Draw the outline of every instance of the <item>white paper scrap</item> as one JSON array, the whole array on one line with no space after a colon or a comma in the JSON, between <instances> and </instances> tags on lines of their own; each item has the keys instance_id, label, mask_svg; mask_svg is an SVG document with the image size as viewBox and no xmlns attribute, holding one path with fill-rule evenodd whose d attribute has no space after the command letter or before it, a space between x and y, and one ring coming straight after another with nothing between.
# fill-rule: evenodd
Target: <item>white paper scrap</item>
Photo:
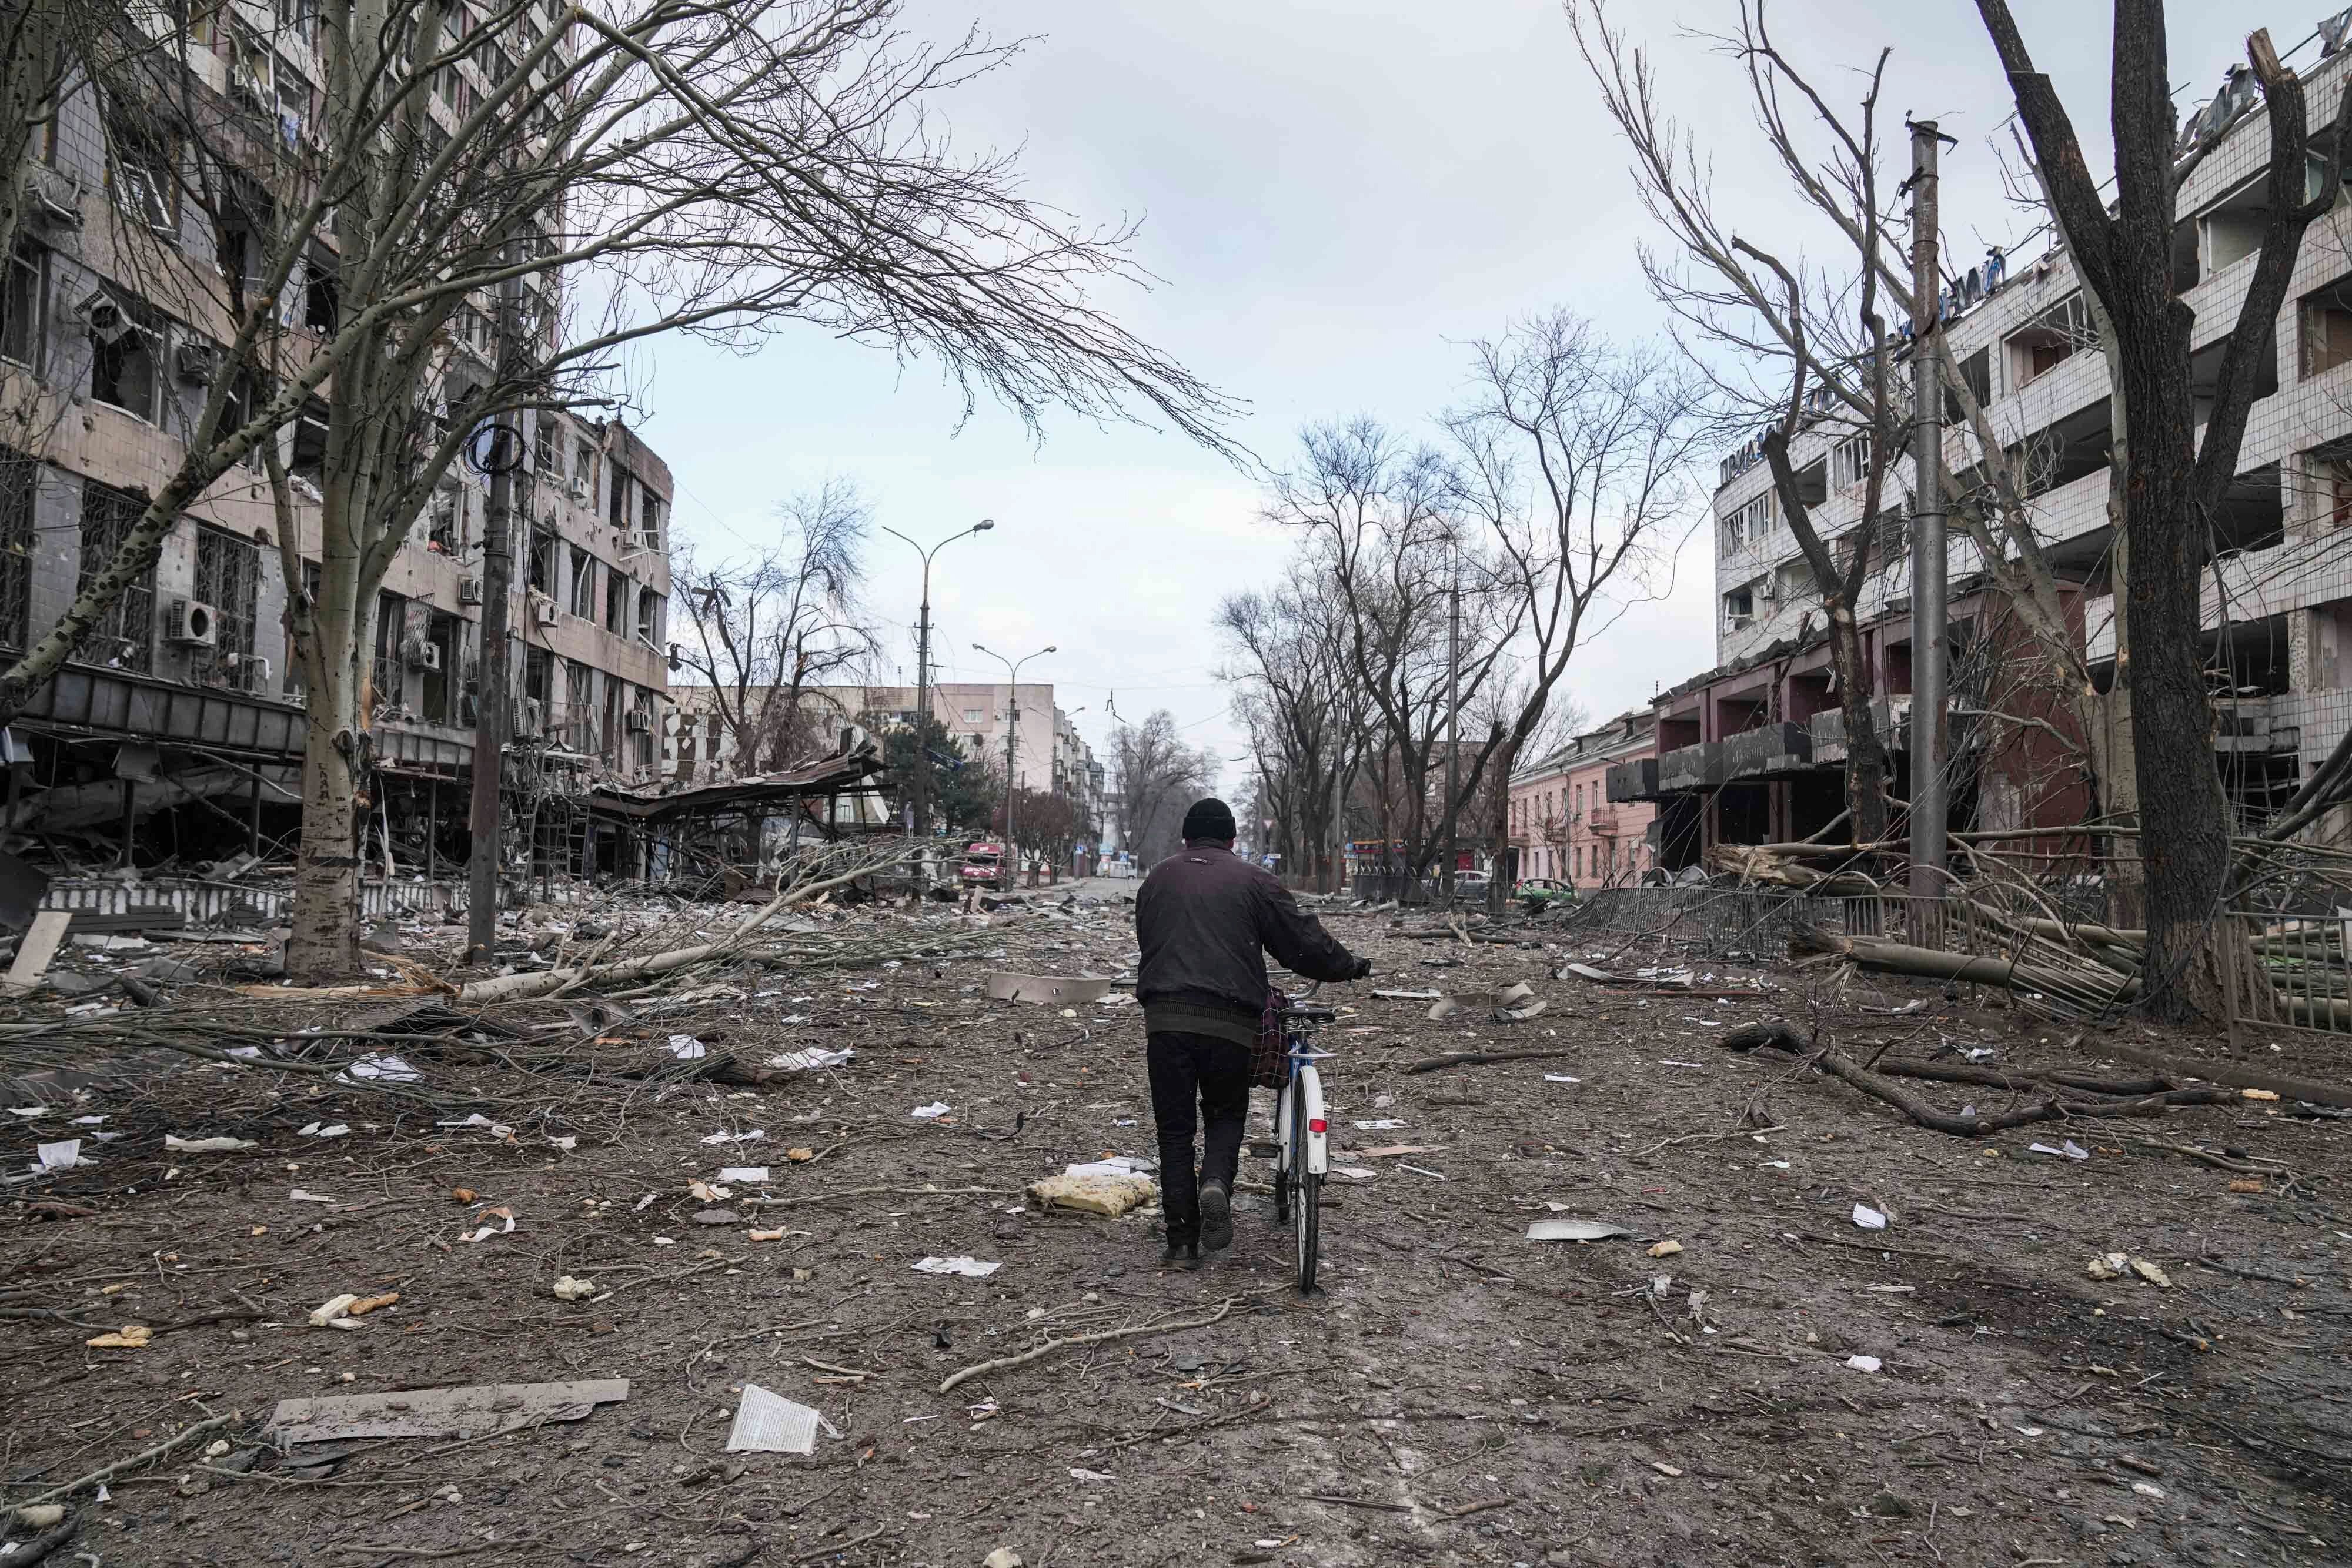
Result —
<instances>
[{"instance_id":1,"label":"white paper scrap","mask_svg":"<svg viewBox=\"0 0 2352 1568\"><path fill-rule=\"evenodd\" d=\"M951 1108L947 1103L936 1101L929 1104L914 1108L910 1113L918 1119L935 1119L950 1113Z\"/></svg>"},{"instance_id":2,"label":"white paper scrap","mask_svg":"<svg viewBox=\"0 0 2352 1568\"><path fill-rule=\"evenodd\" d=\"M952 1274L973 1278L986 1278L1003 1267L1001 1262L978 1260L969 1256L951 1257L928 1256L912 1266L916 1270L939 1274Z\"/></svg>"},{"instance_id":3,"label":"white paper scrap","mask_svg":"<svg viewBox=\"0 0 2352 1568\"><path fill-rule=\"evenodd\" d=\"M1844 1364L1849 1368L1867 1374L1880 1372L1882 1365L1881 1358L1862 1354L1850 1355Z\"/></svg>"},{"instance_id":4,"label":"white paper scrap","mask_svg":"<svg viewBox=\"0 0 2352 1568\"><path fill-rule=\"evenodd\" d=\"M729 1452L771 1452L804 1455L813 1454L821 1416L820 1412L751 1384L746 1384L725 1448Z\"/></svg>"},{"instance_id":5,"label":"white paper scrap","mask_svg":"<svg viewBox=\"0 0 2352 1568\"><path fill-rule=\"evenodd\" d=\"M722 1167L718 1176L721 1183L764 1184L770 1180L770 1167L764 1166L750 1167Z\"/></svg>"},{"instance_id":6,"label":"white paper scrap","mask_svg":"<svg viewBox=\"0 0 2352 1568\"><path fill-rule=\"evenodd\" d=\"M1860 1228L1875 1230L1887 1228L1888 1218L1885 1214L1866 1205L1856 1204L1852 1210L1852 1221Z\"/></svg>"}]
</instances>

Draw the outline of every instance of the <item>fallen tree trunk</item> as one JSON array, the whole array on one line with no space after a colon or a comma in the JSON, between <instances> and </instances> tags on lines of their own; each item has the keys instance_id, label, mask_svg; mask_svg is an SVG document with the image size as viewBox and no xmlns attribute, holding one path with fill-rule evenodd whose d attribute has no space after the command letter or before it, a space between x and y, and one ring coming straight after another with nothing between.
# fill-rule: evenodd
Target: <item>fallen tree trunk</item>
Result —
<instances>
[{"instance_id":1,"label":"fallen tree trunk","mask_svg":"<svg viewBox=\"0 0 2352 1568\"><path fill-rule=\"evenodd\" d=\"M2077 1071L2013 1072L1967 1065L1897 1058L1879 1060L1874 1070L1886 1075L2022 1091L2050 1084L2079 1092L2119 1096L2141 1096L2168 1091L2177 1084L2162 1079L2112 1080Z\"/></svg>"},{"instance_id":2,"label":"fallen tree trunk","mask_svg":"<svg viewBox=\"0 0 2352 1568\"><path fill-rule=\"evenodd\" d=\"M1978 983L2042 993L2090 1010L2101 1010L2137 997L2141 984L2136 977L2107 969L2080 974L2014 959L1951 953L1866 937L1841 937L1802 927L1790 941L1791 957L1825 953L1849 957L1862 968L1953 982Z\"/></svg>"},{"instance_id":3,"label":"fallen tree trunk","mask_svg":"<svg viewBox=\"0 0 2352 1568\"><path fill-rule=\"evenodd\" d=\"M2056 1097L1993 1115L1949 1114L1857 1063L1832 1048L1806 1039L1784 1021L1741 1026L1724 1034L1717 1042L1735 1051L1768 1048L1811 1055L1814 1066L1904 1113L1917 1125L1951 1135L1971 1138L2040 1122L2160 1115L2178 1106L2236 1103L2242 1098L2236 1090L2214 1086L2178 1089L2121 1101L2077 1102Z\"/></svg>"}]
</instances>

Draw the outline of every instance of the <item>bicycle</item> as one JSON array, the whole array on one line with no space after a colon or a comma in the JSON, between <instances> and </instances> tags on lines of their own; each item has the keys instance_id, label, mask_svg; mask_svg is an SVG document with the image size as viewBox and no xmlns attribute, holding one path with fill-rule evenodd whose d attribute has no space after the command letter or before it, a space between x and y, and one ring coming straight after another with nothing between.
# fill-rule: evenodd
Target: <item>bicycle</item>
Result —
<instances>
[{"instance_id":1,"label":"bicycle","mask_svg":"<svg viewBox=\"0 0 2352 1568\"><path fill-rule=\"evenodd\" d=\"M1328 1125L1319 1073L1313 1063L1338 1054L1314 1049L1313 1031L1337 1019L1336 1008L1301 1004L1319 988L1319 982L1311 982L1306 991L1280 1009L1288 1072L1277 1092L1275 1189L1276 1223L1295 1225L1298 1284L1301 1295L1317 1294L1316 1278L1319 1261L1319 1206L1322 1185L1329 1168Z\"/></svg>"}]
</instances>

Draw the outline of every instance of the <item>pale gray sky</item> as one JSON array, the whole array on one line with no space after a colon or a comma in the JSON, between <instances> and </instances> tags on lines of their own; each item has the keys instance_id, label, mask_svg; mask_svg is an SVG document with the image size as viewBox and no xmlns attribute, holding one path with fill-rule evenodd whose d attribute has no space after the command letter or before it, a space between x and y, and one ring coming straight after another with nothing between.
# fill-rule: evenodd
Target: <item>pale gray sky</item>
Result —
<instances>
[{"instance_id":1,"label":"pale gray sky","mask_svg":"<svg viewBox=\"0 0 2352 1568\"><path fill-rule=\"evenodd\" d=\"M1037 36L1016 61L940 104L957 142L973 149L1022 145L1031 193L1088 220L1142 217L1138 259L1164 282L1152 292L1107 296L1137 330L1250 406L1239 438L1268 463L1285 462L1305 422L1361 412L1409 428L1458 395L1465 340L1499 331L1514 316L1563 304L1630 338L1661 327L1633 257L1646 225L1559 8L1549 1L1198 0L1181 5L934 2L917 19L948 32L971 18L999 37ZM1024 674L1050 681L1100 751L1109 694L1131 719L1165 706L1199 742L1239 753L1209 620L1220 594L1271 579L1289 542L1258 517L1253 480L1176 436L1053 419L1042 447L994 409L957 431L958 404L929 370L807 331L743 358L675 340L645 351L653 412L644 429L678 477L677 528L705 549L729 553L764 537L776 499L832 475L856 479L889 525L926 541L990 516L999 528L942 551L933 586L940 679L989 678L975 639L1014 656L1054 643ZM1881 45L1894 47L1882 109L1899 160L1903 115L1934 116L1950 135L1943 196L1948 244L1969 253L2026 226L2004 203L1989 140L2011 110L1990 48L1967 0L1783 0L1769 13L1781 43L1847 100ZM1748 232L1795 247L1803 239L1759 157L1737 69L1683 30L1728 26L1729 0L1616 5L1618 24L1654 47L1669 102L1712 152L1726 211ZM1671 599L1631 612L1570 669L1572 695L1602 717L1712 663L1711 566L1704 531L1685 551ZM2107 7L2082 0L2014 0L2036 61L2055 78L2104 172ZM2174 5L2171 66L2183 104L2208 97L2252 26L2267 25L2283 52L2312 32L2319 0L2282 10L2263 5ZM879 536L870 553L875 599L903 678L911 679L918 565L912 549Z\"/></svg>"}]
</instances>

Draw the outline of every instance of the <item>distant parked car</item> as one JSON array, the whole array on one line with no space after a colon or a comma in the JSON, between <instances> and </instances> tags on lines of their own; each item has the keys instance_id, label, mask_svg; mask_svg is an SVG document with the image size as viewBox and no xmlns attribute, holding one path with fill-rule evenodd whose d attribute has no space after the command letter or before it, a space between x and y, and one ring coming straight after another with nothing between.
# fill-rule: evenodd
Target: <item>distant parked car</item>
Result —
<instances>
[{"instance_id":1,"label":"distant parked car","mask_svg":"<svg viewBox=\"0 0 2352 1568\"><path fill-rule=\"evenodd\" d=\"M967 845L959 878L964 885L992 888L1001 890L1011 887L1010 873L1004 862L1004 846L995 842L974 842Z\"/></svg>"},{"instance_id":2,"label":"distant parked car","mask_svg":"<svg viewBox=\"0 0 2352 1568\"><path fill-rule=\"evenodd\" d=\"M1574 904L1580 897L1577 889L1569 882L1549 878L1522 879L1514 888L1513 896L1522 902L1529 913L1539 913L1550 906Z\"/></svg>"},{"instance_id":3,"label":"distant parked car","mask_svg":"<svg viewBox=\"0 0 2352 1568\"><path fill-rule=\"evenodd\" d=\"M1475 871L1459 871L1454 876L1454 897L1456 902L1475 903L1485 901L1490 885L1490 878L1487 873Z\"/></svg>"}]
</instances>

